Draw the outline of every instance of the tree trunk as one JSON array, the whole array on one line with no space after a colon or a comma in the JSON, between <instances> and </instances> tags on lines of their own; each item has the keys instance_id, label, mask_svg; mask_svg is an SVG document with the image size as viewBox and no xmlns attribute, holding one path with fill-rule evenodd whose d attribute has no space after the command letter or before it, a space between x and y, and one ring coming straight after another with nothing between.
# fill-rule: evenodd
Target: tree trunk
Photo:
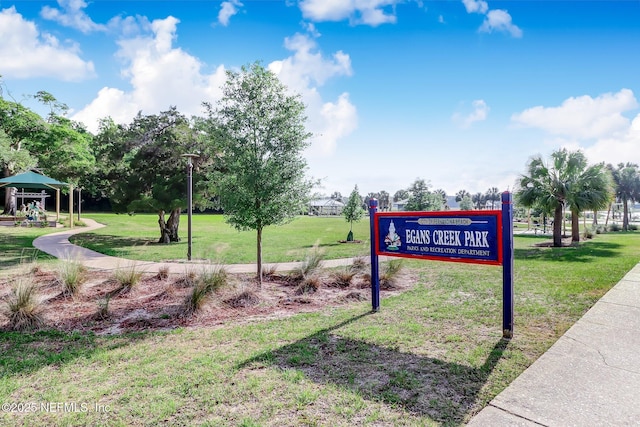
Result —
<instances>
[{"instance_id":1,"label":"tree trunk","mask_svg":"<svg viewBox=\"0 0 640 427\"><path fill-rule=\"evenodd\" d=\"M258 283L261 290L262 284L262 273L263 275L262 266L262 227L257 227L257 273Z\"/></svg>"},{"instance_id":2,"label":"tree trunk","mask_svg":"<svg viewBox=\"0 0 640 427\"><path fill-rule=\"evenodd\" d=\"M625 197L625 199L623 199L623 229L624 231L628 231L629 225L629 218L628 205L628 201Z\"/></svg>"},{"instance_id":3,"label":"tree trunk","mask_svg":"<svg viewBox=\"0 0 640 427\"><path fill-rule=\"evenodd\" d=\"M609 218L611 211L613 203L610 203L609 208L608 208L606 217L604 226L607 227Z\"/></svg>"},{"instance_id":4,"label":"tree trunk","mask_svg":"<svg viewBox=\"0 0 640 427\"><path fill-rule=\"evenodd\" d=\"M563 211L563 207L560 203L555 209L554 213L553 236L553 247L562 247L562 233Z\"/></svg>"},{"instance_id":5,"label":"tree trunk","mask_svg":"<svg viewBox=\"0 0 640 427\"><path fill-rule=\"evenodd\" d=\"M158 221L161 235L158 243L162 243L167 244L171 242L179 242L180 240L178 233L181 208L176 208L172 210L172 211L168 220L165 223L165 213L163 210L159 211L159 219Z\"/></svg>"},{"instance_id":6,"label":"tree trunk","mask_svg":"<svg viewBox=\"0 0 640 427\"><path fill-rule=\"evenodd\" d=\"M579 242L580 238L579 225L579 212L571 210L571 224L572 238L572 242Z\"/></svg>"}]
</instances>

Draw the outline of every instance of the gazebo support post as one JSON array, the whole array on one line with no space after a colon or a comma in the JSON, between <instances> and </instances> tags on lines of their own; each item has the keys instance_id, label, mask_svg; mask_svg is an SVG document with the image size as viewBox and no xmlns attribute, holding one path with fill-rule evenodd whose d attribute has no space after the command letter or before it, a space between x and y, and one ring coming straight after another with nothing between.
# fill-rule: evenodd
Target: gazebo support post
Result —
<instances>
[{"instance_id":1,"label":"gazebo support post","mask_svg":"<svg viewBox=\"0 0 640 427\"><path fill-rule=\"evenodd\" d=\"M60 218L60 189L58 188L56 188L56 223L58 223Z\"/></svg>"},{"instance_id":2,"label":"gazebo support post","mask_svg":"<svg viewBox=\"0 0 640 427\"><path fill-rule=\"evenodd\" d=\"M73 185L69 183L69 228L74 228L73 207Z\"/></svg>"}]
</instances>

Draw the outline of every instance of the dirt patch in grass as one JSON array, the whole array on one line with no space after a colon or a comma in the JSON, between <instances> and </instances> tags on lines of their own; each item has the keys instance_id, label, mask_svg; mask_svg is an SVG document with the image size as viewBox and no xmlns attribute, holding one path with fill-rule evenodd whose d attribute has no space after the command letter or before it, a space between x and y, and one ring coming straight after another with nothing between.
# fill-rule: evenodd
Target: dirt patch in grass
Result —
<instances>
[{"instance_id":1,"label":"dirt patch in grass","mask_svg":"<svg viewBox=\"0 0 640 427\"><path fill-rule=\"evenodd\" d=\"M349 286L333 286L334 277L330 271L323 271L317 276L318 286L316 292L300 294L298 290L299 282L286 275L268 275L260 288L253 275L229 275L228 285L210 295L201 309L192 314L186 314L183 303L193 288L193 280L186 280L184 274L162 277L154 273L143 274L140 282L127 292L118 292L119 284L112 272L100 271L91 271L88 279L75 296L63 296L54 271L48 271L41 268L34 271L28 270L20 274L29 276L36 285L37 291L43 300L44 328L62 331L90 331L100 334L114 334L145 330L163 330L185 327L211 326L236 321L256 320L262 318L287 317L296 313L318 311L331 306L343 305L370 299L370 287L368 275L361 273L355 275ZM401 273L398 279L399 286L392 292L383 292L384 296L395 294L413 285L417 277L409 271ZM0 300L7 299L19 274L0 278ZM0 314L0 330L8 329L8 318Z\"/></svg>"}]
</instances>

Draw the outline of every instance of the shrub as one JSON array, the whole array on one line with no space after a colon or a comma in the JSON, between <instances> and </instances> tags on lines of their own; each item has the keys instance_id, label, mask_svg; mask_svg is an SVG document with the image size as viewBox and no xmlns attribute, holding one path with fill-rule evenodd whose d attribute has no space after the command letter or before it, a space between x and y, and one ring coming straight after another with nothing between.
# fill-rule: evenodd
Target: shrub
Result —
<instances>
[{"instance_id":1,"label":"shrub","mask_svg":"<svg viewBox=\"0 0 640 427\"><path fill-rule=\"evenodd\" d=\"M10 329L18 331L22 331L39 329L45 322L42 316L43 300L36 292L35 284L27 280L20 280L13 289L11 295L5 300L6 304L5 311L9 321Z\"/></svg>"},{"instance_id":2,"label":"shrub","mask_svg":"<svg viewBox=\"0 0 640 427\"><path fill-rule=\"evenodd\" d=\"M609 231L614 232L621 231L621 229L622 229L620 225L616 223L613 223L609 225Z\"/></svg>"},{"instance_id":3,"label":"shrub","mask_svg":"<svg viewBox=\"0 0 640 427\"><path fill-rule=\"evenodd\" d=\"M57 281L61 286L63 295L68 296L73 296L77 294L81 286L86 281L86 273L87 271L85 267L77 261L69 258L64 258L59 261L56 271Z\"/></svg>"},{"instance_id":4,"label":"shrub","mask_svg":"<svg viewBox=\"0 0 640 427\"><path fill-rule=\"evenodd\" d=\"M632 231L636 231L638 230L638 226L635 224L629 224L628 227L629 230Z\"/></svg>"},{"instance_id":5,"label":"shrub","mask_svg":"<svg viewBox=\"0 0 640 427\"><path fill-rule=\"evenodd\" d=\"M588 227L586 227L583 232L583 238L585 239L589 239L593 238L594 232L593 230Z\"/></svg>"}]
</instances>

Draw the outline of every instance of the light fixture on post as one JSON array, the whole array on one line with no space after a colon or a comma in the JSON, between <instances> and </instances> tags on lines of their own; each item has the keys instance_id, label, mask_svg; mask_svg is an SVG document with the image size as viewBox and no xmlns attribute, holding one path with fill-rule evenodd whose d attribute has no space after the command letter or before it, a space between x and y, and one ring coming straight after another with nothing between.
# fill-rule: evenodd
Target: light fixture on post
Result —
<instances>
[{"instance_id":1,"label":"light fixture on post","mask_svg":"<svg viewBox=\"0 0 640 427\"><path fill-rule=\"evenodd\" d=\"M192 176L193 164L192 159L200 157L195 154L183 154L182 157L186 157L188 162L187 167L187 194L188 216L188 239L187 260L190 261L192 253Z\"/></svg>"}]
</instances>

